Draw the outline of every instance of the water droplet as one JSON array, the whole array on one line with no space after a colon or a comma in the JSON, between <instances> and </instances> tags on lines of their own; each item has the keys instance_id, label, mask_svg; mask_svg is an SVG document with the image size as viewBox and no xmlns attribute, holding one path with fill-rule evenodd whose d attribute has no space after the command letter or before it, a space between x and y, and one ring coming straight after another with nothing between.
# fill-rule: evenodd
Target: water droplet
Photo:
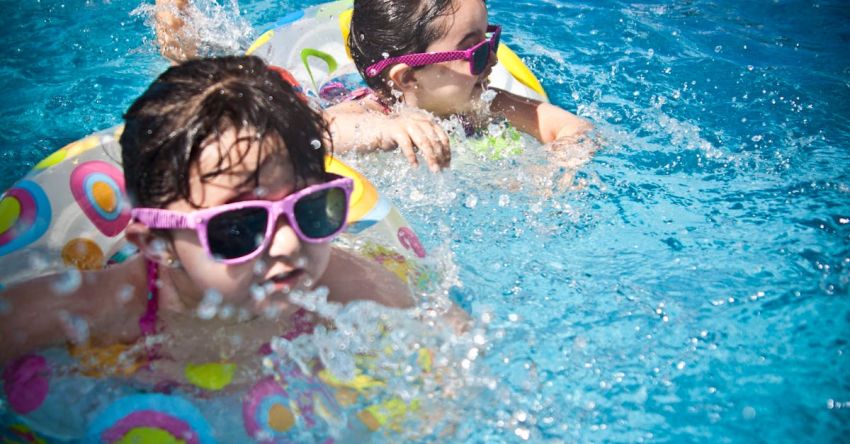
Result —
<instances>
[{"instance_id":1,"label":"water droplet","mask_svg":"<svg viewBox=\"0 0 850 444\"><path fill-rule=\"evenodd\" d=\"M82 282L82 276L80 271L75 268L71 268L57 275L50 286L57 295L68 295L79 289Z\"/></svg>"},{"instance_id":2,"label":"water droplet","mask_svg":"<svg viewBox=\"0 0 850 444\"><path fill-rule=\"evenodd\" d=\"M495 90L489 89L487 89L482 92L481 97L481 101L485 103L490 103L496 98L497 94Z\"/></svg>"},{"instance_id":3,"label":"water droplet","mask_svg":"<svg viewBox=\"0 0 850 444\"><path fill-rule=\"evenodd\" d=\"M135 288L131 285L128 284L121 287L116 295L117 299L121 304L125 304L129 302L132 298L135 292Z\"/></svg>"},{"instance_id":4,"label":"water droplet","mask_svg":"<svg viewBox=\"0 0 850 444\"><path fill-rule=\"evenodd\" d=\"M588 344L587 338L586 338L582 336L578 336L574 339L573 343L575 347L575 348L582 349L586 348Z\"/></svg>"},{"instance_id":5,"label":"water droplet","mask_svg":"<svg viewBox=\"0 0 850 444\"><path fill-rule=\"evenodd\" d=\"M482 312L480 319L483 324L489 324L492 320L492 314L489 312L484 312L483 314Z\"/></svg>"},{"instance_id":6,"label":"water droplet","mask_svg":"<svg viewBox=\"0 0 850 444\"><path fill-rule=\"evenodd\" d=\"M66 334L68 335L70 341L76 344L81 344L87 342L89 338L89 326L86 320L79 316L74 315L66 311L60 311L58 314L60 321L64 325Z\"/></svg>"},{"instance_id":7,"label":"water droplet","mask_svg":"<svg viewBox=\"0 0 850 444\"><path fill-rule=\"evenodd\" d=\"M31 269L35 272L40 272L44 270L48 267L49 263L48 259L45 255L38 252L33 252L28 258L28 262Z\"/></svg>"},{"instance_id":8,"label":"water droplet","mask_svg":"<svg viewBox=\"0 0 850 444\"><path fill-rule=\"evenodd\" d=\"M475 208L477 206L478 200L477 196L473 194L467 196L464 202L464 206L471 209Z\"/></svg>"},{"instance_id":9,"label":"water droplet","mask_svg":"<svg viewBox=\"0 0 850 444\"><path fill-rule=\"evenodd\" d=\"M211 319L217 315L218 307L221 303L223 299L221 293L214 289L206 289L203 299L197 308L197 315L202 319Z\"/></svg>"},{"instance_id":10,"label":"water droplet","mask_svg":"<svg viewBox=\"0 0 850 444\"><path fill-rule=\"evenodd\" d=\"M530 430L526 428L518 427L520 428L516 428L514 432L515 432L516 436L517 436L523 440L528 440L530 437Z\"/></svg>"},{"instance_id":11,"label":"water droplet","mask_svg":"<svg viewBox=\"0 0 850 444\"><path fill-rule=\"evenodd\" d=\"M756 410L752 407L751 406L747 406L742 409L742 417L745 419L750 420L756 417Z\"/></svg>"},{"instance_id":12,"label":"water droplet","mask_svg":"<svg viewBox=\"0 0 850 444\"><path fill-rule=\"evenodd\" d=\"M754 135L756 136L752 136L751 140L754 142L760 142L763 138L763 136L761 135Z\"/></svg>"},{"instance_id":13,"label":"water droplet","mask_svg":"<svg viewBox=\"0 0 850 444\"><path fill-rule=\"evenodd\" d=\"M517 421L521 422L525 422L528 418L528 414L524 411L523 410L519 410L514 413L514 417Z\"/></svg>"},{"instance_id":14,"label":"water droplet","mask_svg":"<svg viewBox=\"0 0 850 444\"><path fill-rule=\"evenodd\" d=\"M167 250L167 245L166 241L160 238L155 238L150 244L151 254L158 255L163 253Z\"/></svg>"},{"instance_id":15,"label":"water droplet","mask_svg":"<svg viewBox=\"0 0 850 444\"><path fill-rule=\"evenodd\" d=\"M316 150L320 149L322 146L322 145L321 141L317 139L314 139L310 141L310 144L313 149Z\"/></svg>"},{"instance_id":16,"label":"water droplet","mask_svg":"<svg viewBox=\"0 0 850 444\"><path fill-rule=\"evenodd\" d=\"M255 284L252 284L249 291L250 291L253 300L258 303L264 301L267 295L267 294L263 286Z\"/></svg>"},{"instance_id":17,"label":"water droplet","mask_svg":"<svg viewBox=\"0 0 850 444\"><path fill-rule=\"evenodd\" d=\"M723 49L722 45L718 45L714 48L714 52L716 53L720 53Z\"/></svg>"},{"instance_id":18,"label":"water droplet","mask_svg":"<svg viewBox=\"0 0 850 444\"><path fill-rule=\"evenodd\" d=\"M390 57L390 54L388 52L384 52L381 54L384 59L386 59Z\"/></svg>"},{"instance_id":19,"label":"water droplet","mask_svg":"<svg viewBox=\"0 0 850 444\"><path fill-rule=\"evenodd\" d=\"M509 205L510 203L510 198L507 194L502 194L501 196L500 194L498 201L498 205L501 207L505 207Z\"/></svg>"},{"instance_id":20,"label":"water droplet","mask_svg":"<svg viewBox=\"0 0 850 444\"><path fill-rule=\"evenodd\" d=\"M263 260L261 259L254 262L252 269L254 275L257 276L262 276L267 270L267 263Z\"/></svg>"},{"instance_id":21,"label":"water droplet","mask_svg":"<svg viewBox=\"0 0 850 444\"><path fill-rule=\"evenodd\" d=\"M232 318L236 311L233 305L229 304L224 304L218 312L219 319L226 320Z\"/></svg>"}]
</instances>

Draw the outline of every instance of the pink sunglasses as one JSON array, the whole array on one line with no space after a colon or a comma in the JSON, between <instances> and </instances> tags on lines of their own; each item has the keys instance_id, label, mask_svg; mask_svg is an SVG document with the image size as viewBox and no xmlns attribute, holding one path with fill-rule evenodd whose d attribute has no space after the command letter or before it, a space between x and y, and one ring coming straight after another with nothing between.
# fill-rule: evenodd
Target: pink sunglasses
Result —
<instances>
[{"instance_id":1,"label":"pink sunglasses","mask_svg":"<svg viewBox=\"0 0 850 444\"><path fill-rule=\"evenodd\" d=\"M345 228L349 200L353 185L353 179L328 173L330 180L325 183L309 186L278 201L257 200L231 203L187 213L153 208L135 208L130 212L133 218L151 228L162 229L195 229L201 244L209 256L218 261L230 265L248 261L256 257L267 248L272 238L280 215L285 214L289 225L303 242L318 243L329 241Z\"/></svg>"},{"instance_id":2,"label":"pink sunglasses","mask_svg":"<svg viewBox=\"0 0 850 444\"><path fill-rule=\"evenodd\" d=\"M486 69L490 61L490 54L497 52L502 27L498 25L488 25L487 32L492 34L489 38L466 50L441 52L407 54L382 60L368 67L365 72L368 77L375 77L392 64L404 63L412 67L421 66L457 60L465 60L469 62L470 71L471 75L479 75Z\"/></svg>"}]
</instances>

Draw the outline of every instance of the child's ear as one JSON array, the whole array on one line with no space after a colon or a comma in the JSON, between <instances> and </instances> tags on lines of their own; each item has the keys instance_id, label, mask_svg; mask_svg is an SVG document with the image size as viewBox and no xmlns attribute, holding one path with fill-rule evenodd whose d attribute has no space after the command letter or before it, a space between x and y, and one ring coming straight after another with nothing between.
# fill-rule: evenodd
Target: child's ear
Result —
<instances>
[{"instance_id":1,"label":"child's ear","mask_svg":"<svg viewBox=\"0 0 850 444\"><path fill-rule=\"evenodd\" d=\"M416 88L417 86L417 81L414 69L407 64L399 63L391 67L388 73L388 80L392 82L391 87L399 90L404 93Z\"/></svg>"},{"instance_id":2,"label":"child's ear","mask_svg":"<svg viewBox=\"0 0 850 444\"><path fill-rule=\"evenodd\" d=\"M165 266L172 267L177 263L177 257L173 250L172 243L151 231L149 227L141 223L133 221L129 224L125 230L125 238L139 249L140 253L146 257L147 259Z\"/></svg>"}]
</instances>

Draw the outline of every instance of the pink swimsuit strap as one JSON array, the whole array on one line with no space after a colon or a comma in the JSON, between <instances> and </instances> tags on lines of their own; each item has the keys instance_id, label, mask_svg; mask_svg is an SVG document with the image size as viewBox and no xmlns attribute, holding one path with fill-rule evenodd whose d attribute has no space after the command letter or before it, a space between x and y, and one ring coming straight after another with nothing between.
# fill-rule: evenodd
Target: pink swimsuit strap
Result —
<instances>
[{"instance_id":1,"label":"pink swimsuit strap","mask_svg":"<svg viewBox=\"0 0 850 444\"><path fill-rule=\"evenodd\" d=\"M143 336L148 336L156 333L156 317L158 310L158 266L154 261L146 260L147 272L147 277L148 299L145 311L139 320L139 324L140 330Z\"/></svg>"}]
</instances>

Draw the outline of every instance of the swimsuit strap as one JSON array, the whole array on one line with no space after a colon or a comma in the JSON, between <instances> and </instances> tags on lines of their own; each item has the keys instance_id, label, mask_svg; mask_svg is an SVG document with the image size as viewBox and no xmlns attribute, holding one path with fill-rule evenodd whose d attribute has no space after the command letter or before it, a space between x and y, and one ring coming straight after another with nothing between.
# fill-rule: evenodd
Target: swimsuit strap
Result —
<instances>
[{"instance_id":1,"label":"swimsuit strap","mask_svg":"<svg viewBox=\"0 0 850 444\"><path fill-rule=\"evenodd\" d=\"M158 267L156 263L146 259L148 292L148 299L146 309L144 313L139 320L139 325L142 336L148 336L156 333L156 316L158 309L158 288L157 284L158 276Z\"/></svg>"}]
</instances>

